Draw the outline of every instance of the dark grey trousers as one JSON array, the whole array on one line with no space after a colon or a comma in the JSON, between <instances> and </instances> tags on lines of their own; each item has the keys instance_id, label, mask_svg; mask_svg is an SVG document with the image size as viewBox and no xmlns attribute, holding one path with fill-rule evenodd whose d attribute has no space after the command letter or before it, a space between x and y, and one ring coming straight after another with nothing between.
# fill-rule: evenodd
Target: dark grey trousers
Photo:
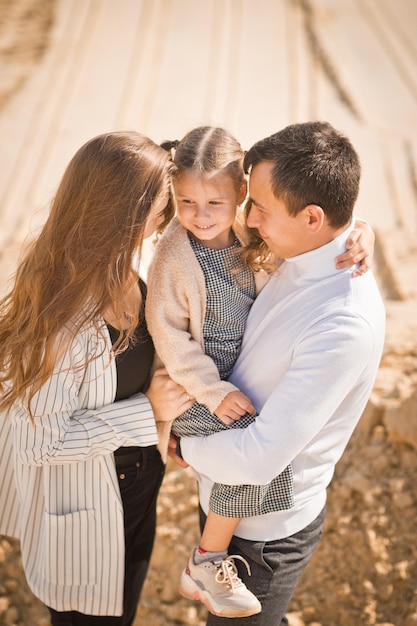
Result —
<instances>
[{"instance_id":1,"label":"dark grey trousers","mask_svg":"<svg viewBox=\"0 0 417 626\"><path fill-rule=\"evenodd\" d=\"M262 612L253 616L241 618L221 618L210 614L205 626L226 626L227 622L232 626L288 626L288 621L285 614L291 599L302 573L310 560L321 538L324 526L325 514L324 508L317 518L305 528L292 536L280 540L265 542L254 542L234 537L229 547L229 555L238 554L245 558L251 567L251 576L248 575L245 565L238 560L235 562L239 572L239 576L250 590L257 596L262 606ZM205 514L200 510L200 523L204 524Z\"/></svg>"}]
</instances>

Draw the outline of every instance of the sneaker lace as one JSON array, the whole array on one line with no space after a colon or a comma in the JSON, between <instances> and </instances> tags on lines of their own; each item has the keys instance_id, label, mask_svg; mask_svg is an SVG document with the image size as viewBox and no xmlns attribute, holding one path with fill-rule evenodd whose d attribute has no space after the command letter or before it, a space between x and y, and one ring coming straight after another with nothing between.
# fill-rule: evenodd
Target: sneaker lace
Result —
<instances>
[{"instance_id":1,"label":"sneaker lace","mask_svg":"<svg viewBox=\"0 0 417 626\"><path fill-rule=\"evenodd\" d=\"M218 570L215 579L218 583L227 585L231 590L243 584L238 575L238 572L234 560L238 559L244 563L247 569L249 575L251 575L250 567L247 561L239 555L229 555L227 558L216 564Z\"/></svg>"}]
</instances>

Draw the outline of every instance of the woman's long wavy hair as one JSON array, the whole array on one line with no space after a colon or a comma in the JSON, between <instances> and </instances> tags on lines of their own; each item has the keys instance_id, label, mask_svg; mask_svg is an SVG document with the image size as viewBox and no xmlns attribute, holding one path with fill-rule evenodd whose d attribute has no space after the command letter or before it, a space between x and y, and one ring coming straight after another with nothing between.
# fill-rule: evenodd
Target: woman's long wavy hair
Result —
<instances>
[{"instance_id":1,"label":"woman's long wavy hair","mask_svg":"<svg viewBox=\"0 0 417 626\"><path fill-rule=\"evenodd\" d=\"M48 380L59 357L56 348L57 335L71 322L71 331L66 334L68 343L84 324L102 325L102 313L108 307L113 307L116 316L124 316L130 322L124 333L120 332L118 350L126 348L138 321L138 308L131 295L138 279L133 263L135 256L140 254L146 224L152 205L169 189L175 168L167 152L148 138L136 132L112 132L95 137L82 146L69 163L52 203L49 216L38 238L31 244L17 270L13 289L0 301L0 410L8 411L17 400L25 397L29 408L34 393ZM174 214L171 197L163 217L167 223Z\"/></svg>"}]
</instances>

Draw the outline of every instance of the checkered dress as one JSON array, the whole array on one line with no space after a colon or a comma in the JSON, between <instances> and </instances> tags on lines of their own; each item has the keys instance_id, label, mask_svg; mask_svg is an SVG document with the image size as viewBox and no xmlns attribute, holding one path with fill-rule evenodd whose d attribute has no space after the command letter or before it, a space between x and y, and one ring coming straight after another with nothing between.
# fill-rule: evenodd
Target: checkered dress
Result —
<instances>
[{"instance_id":1,"label":"checkered dress","mask_svg":"<svg viewBox=\"0 0 417 626\"><path fill-rule=\"evenodd\" d=\"M233 252L241 246L237 238L230 248L219 250L203 247L189 235L189 241L204 274L206 286L206 312L203 330L206 354L214 360L223 381L229 377L240 351L246 320L256 295L254 278L250 269L244 269L236 274L232 271L241 267L239 256ZM281 474L266 485L239 485L233 486L216 483L213 487L210 502L210 509L223 516L241 518L264 514L273 511L285 510L293 507L293 478L291 464ZM247 414L230 426L226 426L203 405L196 403L191 408L174 421L172 430L179 437L208 435L232 428L244 428L254 421L255 417Z\"/></svg>"}]
</instances>

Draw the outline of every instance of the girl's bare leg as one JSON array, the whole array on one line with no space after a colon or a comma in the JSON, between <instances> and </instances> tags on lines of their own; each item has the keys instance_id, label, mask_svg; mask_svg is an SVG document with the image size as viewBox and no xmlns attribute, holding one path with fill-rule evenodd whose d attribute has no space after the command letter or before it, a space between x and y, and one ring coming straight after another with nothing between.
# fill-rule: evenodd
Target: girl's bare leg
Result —
<instances>
[{"instance_id":1,"label":"girl's bare leg","mask_svg":"<svg viewBox=\"0 0 417 626\"><path fill-rule=\"evenodd\" d=\"M227 551L233 535L240 521L240 518L233 518L221 516L209 510L203 531L200 543L200 548L205 551L212 552L223 552Z\"/></svg>"}]
</instances>

